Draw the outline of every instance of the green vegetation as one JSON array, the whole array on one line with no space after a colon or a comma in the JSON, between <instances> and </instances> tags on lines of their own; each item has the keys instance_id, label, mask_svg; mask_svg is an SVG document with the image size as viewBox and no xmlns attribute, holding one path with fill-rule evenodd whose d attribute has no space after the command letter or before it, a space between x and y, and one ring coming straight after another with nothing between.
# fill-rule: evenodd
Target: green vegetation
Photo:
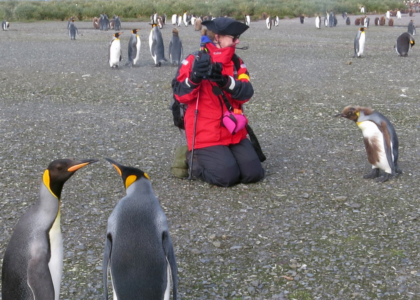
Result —
<instances>
[{"instance_id":1,"label":"green vegetation","mask_svg":"<svg viewBox=\"0 0 420 300\"><path fill-rule=\"evenodd\" d=\"M63 20L73 17L79 20L89 20L103 13L107 14L111 17L115 14L124 19L147 19L155 12L161 14L165 13L169 17L173 14L181 14L185 11L191 14L220 16L227 15L239 19L246 14L251 15L253 19L260 19L264 12L271 16L288 17L294 17L302 15L313 16L319 14L324 14L328 10L333 10L337 15L345 11L350 14L360 13L361 2L366 8L367 12L384 13L388 10L402 9L406 6L400 1L394 0L270 0L198 0L194 1L188 0L173 1L167 0L121 0L105 1L95 0L31 1L22 1L11 0L7 1L0 1L0 19L23 21L32 20Z\"/></svg>"}]
</instances>

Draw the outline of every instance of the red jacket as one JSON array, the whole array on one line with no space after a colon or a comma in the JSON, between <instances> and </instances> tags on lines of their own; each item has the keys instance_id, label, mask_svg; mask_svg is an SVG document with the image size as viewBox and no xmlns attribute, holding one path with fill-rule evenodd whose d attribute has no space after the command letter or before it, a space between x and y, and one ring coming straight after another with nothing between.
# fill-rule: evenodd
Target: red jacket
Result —
<instances>
[{"instance_id":1,"label":"red jacket","mask_svg":"<svg viewBox=\"0 0 420 300\"><path fill-rule=\"evenodd\" d=\"M217 84L204 78L198 85L190 80L190 75L195 55L189 55L182 63L173 82L173 91L176 99L181 103L188 105L184 118L187 141L189 150L192 150L192 145L195 115L196 105L198 100L198 109L194 150L195 149L218 145L227 145L236 144L246 138L247 132L245 128L232 135L222 124L222 119L223 113L228 110L222 99L213 94L212 87ZM222 89L233 108L241 108L242 104L250 99L254 93L246 67L242 60L239 57L240 68L236 71L232 59L235 52L235 47L218 48L212 43L205 44L213 61L222 63L223 67L222 74L229 76L228 84Z\"/></svg>"}]
</instances>

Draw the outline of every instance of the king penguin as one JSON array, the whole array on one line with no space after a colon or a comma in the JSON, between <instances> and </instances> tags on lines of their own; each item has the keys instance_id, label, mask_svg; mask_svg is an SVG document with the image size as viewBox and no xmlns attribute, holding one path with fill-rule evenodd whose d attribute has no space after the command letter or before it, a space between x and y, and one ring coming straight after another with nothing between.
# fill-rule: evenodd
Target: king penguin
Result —
<instances>
[{"instance_id":1,"label":"king penguin","mask_svg":"<svg viewBox=\"0 0 420 300\"><path fill-rule=\"evenodd\" d=\"M152 24L152 29L149 36L149 43L151 55L155 63L155 67L160 67L162 61L167 61L164 55L164 48L163 39L160 30L156 24Z\"/></svg>"},{"instance_id":2,"label":"king penguin","mask_svg":"<svg viewBox=\"0 0 420 300\"><path fill-rule=\"evenodd\" d=\"M270 16L266 18L266 25L269 30L271 30L272 24L272 19Z\"/></svg>"},{"instance_id":3,"label":"king penguin","mask_svg":"<svg viewBox=\"0 0 420 300\"><path fill-rule=\"evenodd\" d=\"M415 44L415 41L413 36L409 33L407 32L403 32L397 39L396 45L395 47L396 51L399 55L404 57L408 56L408 53L410 49L411 46L412 48Z\"/></svg>"},{"instance_id":4,"label":"king penguin","mask_svg":"<svg viewBox=\"0 0 420 300\"><path fill-rule=\"evenodd\" d=\"M108 270L110 270L114 299L132 300L140 298L146 300L170 300L171 280L172 282L173 300L177 299L178 282L177 277L177 264L165 214L154 194L148 175L139 169L125 166L107 158L122 178L126 191L126 195L117 204L108 219L103 264L103 276L105 299L108 300Z\"/></svg>"},{"instance_id":5,"label":"king penguin","mask_svg":"<svg viewBox=\"0 0 420 300\"><path fill-rule=\"evenodd\" d=\"M121 29L121 21L120 17L116 15L114 18L114 28L117 32L118 31Z\"/></svg>"},{"instance_id":6,"label":"king penguin","mask_svg":"<svg viewBox=\"0 0 420 300\"><path fill-rule=\"evenodd\" d=\"M315 18L315 22L316 28L320 29L321 27L321 18L322 17L318 16Z\"/></svg>"},{"instance_id":7,"label":"king penguin","mask_svg":"<svg viewBox=\"0 0 420 300\"><path fill-rule=\"evenodd\" d=\"M410 20L410 21L408 25L408 33L409 33L414 36L416 34L416 30L413 20Z\"/></svg>"},{"instance_id":8,"label":"king penguin","mask_svg":"<svg viewBox=\"0 0 420 300\"><path fill-rule=\"evenodd\" d=\"M364 27L360 27L358 31L354 40L354 50L355 52L354 57L356 57L360 58L363 53L364 53L365 39L365 29Z\"/></svg>"},{"instance_id":9,"label":"king penguin","mask_svg":"<svg viewBox=\"0 0 420 300\"><path fill-rule=\"evenodd\" d=\"M183 22L185 26L188 26L188 18L187 11L184 11L183 18Z\"/></svg>"},{"instance_id":10,"label":"king penguin","mask_svg":"<svg viewBox=\"0 0 420 300\"><path fill-rule=\"evenodd\" d=\"M69 35L71 39L72 40L76 40L76 34L78 34L78 30L74 23L74 19L71 19L71 21L69 25Z\"/></svg>"},{"instance_id":11,"label":"king penguin","mask_svg":"<svg viewBox=\"0 0 420 300\"><path fill-rule=\"evenodd\" d=\"M251 23L250 19L250 15L245 15L244 22L247 26L250 26L250 21Z\"/></svg>"},{"instance_id":12,"label":"king penguin","mask_svg":"<svg viewBox=\"0 0 420 300\"><path fill-rule=\"evenodd\" d=\"M128 66L132 66L136 65L139 60L140 56L141 41L138 32L141 29L134 29L130 32L132 33L129 41L128 48L128 60L126 64L124 65Z\"/></svg>"},{"instance_id":13,"label":"king penguin","mask_svg":"<svg viewBox=\"0 0 420 300\"><path fill-rule=\"evenodd\" d=\"M4 254L2 270L2 300L59 300L60 286L63 264L63 245L60 224L60 217L61 193L64 183L73 175L75 171L87 165L98 161L92 159L77 161L66 159L52 161L43 174L43 181L40 188L39 198L35 203L19 220Z\"/></svg>"},{"instance_id":14,"label":"king penguin","mask_svg":"<svg viewBox=\"0 0 420 300\"><path fill-rule=\"evenodd\" d=\"M179 33L177 29L175 27L172 32L173 32L173 35L171 40L169 44L169 58L172 65L173 66L177 66L180 64L183 52L182 42L179 37Z\"/></svg>"},{"instance_id":15,"label":"king penguin","mask_svg":"<svg viewBox=\"0 0 420 300\"><path fill-rule=\"evenodd\" d=\"M397 173L402 173L397 164L399 154L398 150L399 142L394 127L387 118L378 112L366 107L357 107L346 106L341 114L336 115L336 117L340 116L346 118L355 122L362 131L369 163L372 164L372 172L363 177L366 179L379 177L379 170L383 170L386 174L378 179L379 182L384 182L388 180Z\"/></svg>"},{"instance_id":16,"label":"king penguin","mask_svg":"<svg viewBox=\"0 0 420 300\"><path fill-rule=\"evenodd\" d=\"M5 19L2 23L2 30L5 31L9 29L9 21L8 23Z\"/></svg>"},{"instance_id":17,"label":"king penguin","mask_svg":"<svg viewBox=\"0 0 420 300\"><path fill-rule=\"evenodd\" d=\"M122 59L122 52L121 48L120 35L124 32L118 32L114 34L109 46L109 61L110 67L114 68L118 68L119 67L119 63Z\"/></svg>"}]
</instances>

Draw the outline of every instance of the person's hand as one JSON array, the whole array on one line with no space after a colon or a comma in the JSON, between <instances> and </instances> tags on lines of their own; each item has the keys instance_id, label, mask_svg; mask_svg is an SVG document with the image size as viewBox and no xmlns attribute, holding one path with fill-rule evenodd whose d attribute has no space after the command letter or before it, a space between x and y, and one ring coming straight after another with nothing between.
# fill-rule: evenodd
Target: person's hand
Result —
<instances>
[{"instance_id":1,"label":"person's hand","mask_svg":"<svg viewBox=\"0 0 420 300\"><path fill-rule=\"evenodd\" d=\"M208 77L208 79L218 84L218 86L223 88L224 87L228 84L229 77L225 75L222 74L223 66L219 63L214 63L213 66L212 72Z\"/></svg>"},{"instance_id":2,"label":"person's hand","mask_svg":"<svg viewBox=\"0 0 420 300\"><path fill-rule=\"evenodd\" d=\"M197 84L201 82L203 78L207 75L211 67L210 55L203 53L199 56L198 56L194 62L193 68L191 74L191 80L195 83Z\"/></svg>"}]
</instances>

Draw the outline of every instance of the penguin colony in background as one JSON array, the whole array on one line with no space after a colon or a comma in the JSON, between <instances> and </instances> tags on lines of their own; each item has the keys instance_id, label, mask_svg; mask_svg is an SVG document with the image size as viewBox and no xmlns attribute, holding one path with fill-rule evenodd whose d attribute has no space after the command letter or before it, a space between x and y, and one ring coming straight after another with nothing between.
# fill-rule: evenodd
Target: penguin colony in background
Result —
<instances>
[{"instance_id":1,"label":"penguin colony in background","mask_svg":"<svg viewBox=\"0 0 420 300\"><path fill-rule=\"evenodd\" d=\"M398 139L394 127L387 118L378 112L366 107L355 107L347 106L341 114L335 115L354 121L361 130L364 138L364 142L369 162L372 166L372 172L364 176L365 179L378 178L377 182L384 182L396 175L402 173L397 164L398 158ZM386 173L381 177L379 177L381 169Z\"/></svg>"},{"instance_id":2,"label":"penguin colony in background","mask_svg":"<svg viewBox=\"0 0 420 300\"><path fill-rule=\"evenodd\" d=\"M2 300L28 300L32 299L59 300L63 264L63 244L60 226L60 219L61 193L64 183L79 169L98 160L91 159L76 161L67 159L52 161L44 172L38 200L20 219L17 224L4 254L2 270Z\"/></svg>"},{"instance_id":3,"label":"penguin colony in background","mask_svg":"<svg viewBox=\"0 0 420 300\"><path fill-rule=\"evenodd\" d=\"M103 274L105 299L108 299L108 271L111 275L114 299L165 299L169 299L170 295L171 281L173 286L173 299L177 299L177 268L174 250L168 227L166 216L154 194L148 175L138 169L121 165L114 160L106 159L114 166L123 181L127 195L120 200L109 217L106 235L103 263Z\"/></svg>"}]
</instances>

